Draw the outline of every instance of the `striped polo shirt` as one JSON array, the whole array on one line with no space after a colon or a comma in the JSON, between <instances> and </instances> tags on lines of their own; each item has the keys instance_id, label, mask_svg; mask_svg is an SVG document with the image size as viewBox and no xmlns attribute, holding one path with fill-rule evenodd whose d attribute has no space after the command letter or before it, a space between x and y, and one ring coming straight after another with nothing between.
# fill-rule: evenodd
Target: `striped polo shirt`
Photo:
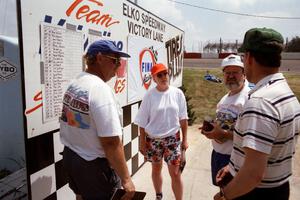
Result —
<instances>
[{"instance_id":1,"label":"striped polo shirt","mask_svg":"<svg viewBox=\"0 0 300 200\"><path fill-rule=\"evenodd\" d=\"M237 173L244 163L245 155L242 147L247 147L252 149L269 155L267 166L264 176L258 187L263 188L270 188L280 186L288 180L292 173L292 157L295 152L296 142L300 128L300 107L299 102L294 94L288 85L286 80L281 73L277 73L268 76L258 82L254 88L249 93L249 97L244 106L244 108L237 121L234 132L234 140L233 149L229 165L230 167L230 171L233 176Z\"/></svg>"}]
</instances>

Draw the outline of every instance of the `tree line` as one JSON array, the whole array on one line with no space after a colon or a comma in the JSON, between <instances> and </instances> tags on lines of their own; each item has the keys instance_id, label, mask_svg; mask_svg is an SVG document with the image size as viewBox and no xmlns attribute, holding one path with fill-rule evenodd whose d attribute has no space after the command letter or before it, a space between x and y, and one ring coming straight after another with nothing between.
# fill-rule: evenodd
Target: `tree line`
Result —
<instances>
[{"instance_id":1,"label":"tree line","mask_svg":"<svg viewBox=\"0 0 300 200\"><path fill-rule=\"evenodd\" d=\"M300 37L297 36L293 38L292 37L291 41L287 41L286 43L285 50L287 52L300 52Z\"/></svg>"},{"instance_id":2,"label":"tree line","mask_svg":"<svg viewBox=\"0 0 300 200\"><path fill-rule=\"evenodd\" d=\"M219 42L209 42L204 46L203 51L206 52L216 52L220 53L225 52L237 52L238 48L243 44L237 42L239 41L237 40L234 42L224 42L221 37ZM300 52L300 38L299 36L295 36L289 41L287 37L286 39L284 51L287 52Z\"/></svg>"}]
</instances>

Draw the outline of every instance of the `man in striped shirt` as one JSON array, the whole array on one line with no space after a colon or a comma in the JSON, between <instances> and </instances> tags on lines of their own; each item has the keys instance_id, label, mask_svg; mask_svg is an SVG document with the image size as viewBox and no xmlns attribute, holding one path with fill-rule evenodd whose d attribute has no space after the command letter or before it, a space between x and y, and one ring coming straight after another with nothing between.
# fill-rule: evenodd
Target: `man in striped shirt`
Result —
<instances>
[{"instance_id":1,"label":"man in striped shirt","mask_svg":"<svg viewBox=\"0 0 300 200\"><path fill-rule=\"evenodd\" d=\"M239 50L244 53L244 61L245 73L248 80L256 85L249 93L249 97L236 123L234 134L233 150L231 156L229 165L220 170L217 176L217 181L224 182L225 177L230 174L234 177L229 183L222 187L220 192L215 195L213 199L236 199L240 200L253 199L289 200L289 178L292 173L292 158L295 152L295 148L300 127L300 107L299 102L294 94L288 85L286 80L279 70L281 62L281 54L283 47L283 38L280 33L272 29L264 28L253 28L246 32L242 46Z\"/></svg>"}]
</instances>

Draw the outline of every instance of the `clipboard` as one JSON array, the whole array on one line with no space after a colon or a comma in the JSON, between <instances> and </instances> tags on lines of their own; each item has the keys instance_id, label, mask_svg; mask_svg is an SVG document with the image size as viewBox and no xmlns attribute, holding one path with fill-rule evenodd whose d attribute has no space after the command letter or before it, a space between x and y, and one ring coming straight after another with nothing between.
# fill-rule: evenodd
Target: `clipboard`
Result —
<instances>
[{"instance_id":1,"label":"clipboard","mask_svg":"<svg viewBox=\"0 0 300 200\"><path fill-rule=\"evenodd\" d=\"M111 200L120 200L122 196L126 193L124 189L119 189L115 190L115 191L112 197L111 196ZM132 200L143 200L146 195L146 192L139 191L135 191L134 198L133 196Z\"/></svg>"}]
</instances>

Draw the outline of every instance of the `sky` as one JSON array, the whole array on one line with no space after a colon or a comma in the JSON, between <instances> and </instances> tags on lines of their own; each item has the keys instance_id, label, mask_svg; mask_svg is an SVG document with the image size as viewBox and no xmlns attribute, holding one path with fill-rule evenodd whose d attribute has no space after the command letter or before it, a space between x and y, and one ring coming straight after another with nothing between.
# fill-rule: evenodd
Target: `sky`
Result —
<instances>
[{"instance_id":1,"label":"sky","mask_svg":"<svg viewBox=\"0 0 300 200\"><path fill-rule=\"evenodd\" d=\"M284 38L292 38L296 36L300 36L300 0L175 0L178 2L187 3L192 5L231 12L254 15L276 17L293 17L299 19L284 19L253 17L229 14L202 9L180 4L170 0L137 0L138 5L142 7L170 23L185 31L185 43L186 51L192 51L196 52L201 50L208 42L213 43L218 43L221 37L223 42L233 42L237 41L242 42L245 32L251 28L258 27L265 27L272 28L280 32ZM16 26L15 5L15 0L0 0L0 34L11 36L17 36Z\"/></svg>"},{"instance_id":2,"label":"sky","mask_svg":"<svg viewBox=\"0 0 300 200\"><path fill-rule=\"evenodd\" d=\"M185 45L187 51L198 51L209 42L214 43L220 41L220 37L225 42L233 42L237 41L242 42L245 32L251 28L258 27L263 27L272 28L280 32L284 38L288 37L290 39L296 36L300 36L300 1L298 0L177 0L177 2L182 2L202 7L232 12L263 16L290 17L298 17L299 19L270 19L255 17L249 17L229 14L196 8L184 5L167 0L138 0L137 3L148 10L174 25L185 31Z\"/></svg>"}]
</instances>

